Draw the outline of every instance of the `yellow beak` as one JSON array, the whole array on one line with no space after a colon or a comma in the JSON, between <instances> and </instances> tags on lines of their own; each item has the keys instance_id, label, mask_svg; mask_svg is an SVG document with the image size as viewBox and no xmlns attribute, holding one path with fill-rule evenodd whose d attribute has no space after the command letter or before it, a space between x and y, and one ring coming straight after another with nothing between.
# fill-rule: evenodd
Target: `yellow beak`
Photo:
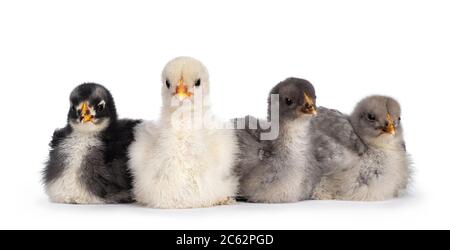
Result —
<instances>
[{"instance_id":1,"label":"yellow beak","mask_svg":"<svg viewBox=\"0 0 450 250\"><path fill-rule=\"evenodd\" d=\"M179 83L176 89L175 95L181 100L183 100L187 98L192 96L193 95L190 91L189 93L187 86L184 83L184 82L183 78L179 80Z\"/></svg>"},{"instance_id":2,"label":"yellow beak","mask_svg":"<svg viewBox=\"0 0 450 250\"><path fill-rule=\"evenodd\" d=\"M84 123L91 122L93 118L92 115L89 114L89 110L88 105L85 101L82 105L81 112L81 116L83 124Z\"/></svg>"},{"instance_id":3,"label":"yellow beak","mask_svg":"<svg viewBox=\"0 0 450 250\"><path fill-rule=\"evenodd\" d=\"M315 116L317 115L317 111L315 107L313 99L308 95L309 94L304 93L305 103L303 109L302 107L302 112L306 114L314 115Z\"/></svg>"},{"instance_id":4,"label":"yellow beak","mask_svg":"<svg viewBox=\"0 0 450 250\"><path fill-rule=\"evenodd\" d=\"M396 130L393 119L392 118L389 112L386 117L387 123L388 123L386 127L382 130L386 133L388 133L394 135L396 134Z\"/></svg>"}]
</instances>

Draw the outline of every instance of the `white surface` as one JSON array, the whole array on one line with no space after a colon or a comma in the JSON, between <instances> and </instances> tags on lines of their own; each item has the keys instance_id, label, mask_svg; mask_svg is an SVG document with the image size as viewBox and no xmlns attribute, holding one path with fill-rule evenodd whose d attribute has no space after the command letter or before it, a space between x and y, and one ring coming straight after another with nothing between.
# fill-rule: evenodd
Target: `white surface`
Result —
<instances>
[{"instance_id":1,"label":"white surface","mask_svg":"<svg viewBox=\"0 0 450 250\"><path fill-rule=\"evenodd\" d=\"M448 160L449 91L450 75L450 5L449 1L380 0L376 1L324 1L231 1L94 1L90 0L62 1L57 0L27 1L0 1L0 91L1 123L0 228L67 228L226 229L390 228L450 228L450 179L450 166ZM94 81L106 85L114 94L120 114L124 117L155 119L159 116L160 98L160 74L166 62L179 54L199 57L210 69L214 109L225 119L249 114L265 117L267 94L273 85L290 76L304 77L313 82L317 89L319 104L350 112L357 101L369 94L388 94L400 99L404 109L403 119L409 151L413 156L417 173L411 195L398 200L380 203L308 202L286 205L244 205L195 210L169 211L146 209L133 206L78 206L49 204L40 183L40 173L48 152L48 143L54 129L65 125L69 93L80 82Z\"/></svg>"}]
</instances>

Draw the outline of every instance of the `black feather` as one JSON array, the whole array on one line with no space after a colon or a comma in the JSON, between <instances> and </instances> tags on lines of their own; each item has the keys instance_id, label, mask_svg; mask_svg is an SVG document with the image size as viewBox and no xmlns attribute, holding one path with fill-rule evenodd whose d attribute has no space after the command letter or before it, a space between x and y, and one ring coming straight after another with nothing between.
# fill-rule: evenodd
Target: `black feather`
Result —
<instances>
[{"instance_id":1,"label":"black feather","mask_svg":"<svg viewBox=\"0 0 450 250\"><path fill-rule=\"evenodd\" d=\"M107 203L119 203L132 202L131 190L132 186L132 178L128 168L128 148L134 140L134 127L142 122L138 120L118 120L114 100L109 91L101 85L90 83L78 86L72 93L70 98L72 104L68 116L69 123L65 128L55 131L50 144L51 150L50 149L49 159L43 172L43 180L46 185L56 180L62 176L66 167L69 164L68 159L67 150L62 150L62 143L75 132L69 122L79 120L77 112L72 107L77 105L85 101L95 104L104 100L106 103L105 109L97 113L96 118L101 119L109 119L109 124L106 129L97 134L92 134L102 142L98 147L91 147L82 161L80 168L80 181L90 193L96 196Z\"/></svg>"}]
</instances>

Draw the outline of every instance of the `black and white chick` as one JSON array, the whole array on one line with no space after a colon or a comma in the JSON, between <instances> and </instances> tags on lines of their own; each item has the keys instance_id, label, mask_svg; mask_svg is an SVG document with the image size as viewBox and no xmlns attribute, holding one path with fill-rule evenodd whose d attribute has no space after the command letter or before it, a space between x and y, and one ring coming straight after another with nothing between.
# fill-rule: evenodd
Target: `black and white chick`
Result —
<instances>
[{"instance_id":1,"label":"black and white chick","mask_svg":"<svg viewBox=\"0 0 450 250\"><path fill-rule=\"evenodd\" d=\"M131 120L118 120L114 101L110 92L103 86L92 83L85 83L74 89L70 96L71 105L68 115L68 123L66 127L55 131L50 145L51 149L49 159L43 172L43 180L46 192L52 202L58 203L81 204L124 203L132 202L131 190L132 186L132 181L127 165L128 161L127 150L134 138L133 129L141 121Z\"/></svg>"},{"instance_id":2,"label":"black and white chick","mask_svg":"<svg viewBox=\"0 0 450 250\"><path fill-rule=\"evenodd\" d=\"M380 96L371 96L361 101L350 116L345 115L337 111L324 108L319 109L319 114L313 122L314 137L312 141L315 150L314 154L320 167L324 172L320 183L315 189L313 199L324 200L377 201L387 200L398 196L406 190L411 177L411 161L406 149L401 122L401 108L399 103L390 97Z\"/></svg>"},{"instance_id":3,"label":"black and white chick","mask_svg":"<svg viewBox=\"0 0 450 250\"><path fill-rule=\"evenodd\" d=\"M272 124L272 129L279 127L278 134L273 140L263 140L262 134L267 132L260 128L255 131L250 128L243 130L237 130L240 148L239 157L236 170L240 178L240 186L239 197L250 202L273 203L290 203L310 199L313 189L319 180L321 172L315 166L310 145L310 129L311 121L316 114L316 94L313 85L304 79L290 78L275 86L270 94L268 123ZM247 123L256 118L247 117ZM279 110L279 118L274 116ZM276 112L271 111L273 105Z\"/></svg>"}]
</instances>

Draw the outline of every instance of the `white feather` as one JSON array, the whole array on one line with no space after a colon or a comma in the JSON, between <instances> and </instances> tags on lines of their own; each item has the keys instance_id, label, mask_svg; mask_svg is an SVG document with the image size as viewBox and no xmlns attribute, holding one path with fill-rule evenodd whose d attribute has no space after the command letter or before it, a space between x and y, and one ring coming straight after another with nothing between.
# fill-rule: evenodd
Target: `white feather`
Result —
<instances>
[{"instance_id":1,"label":"white feather","mask_svg":"<svg viewBox=\"0 0 450 250\"><path fill-rule=\"evenodd\" d=\"M209 111L207 100L209 92L209 78L207 70L199 61L191 58L181 57L170 62L163 71L163 85L162 89L163 103L161 118L158 123L145 123L137 127L135 133L135 141L130 148L130 167L134 177L134 185L133 190L136 200L143 205L156 208L189 208L206 207L226 203L236 194L238 181L233 172L233 167L238 150L237 139L233 130L207 128L197 128L190 119L193 113L193 107L173 106L173 98L178 82L182 79L188 90L195 95L188 101L201 106L200 114L195 114L195 118L200 118L200 124L217 124L214 119L207 115ZM198 79L202 80L200 86L193 86ZM196 97L206 97L200 100Z\"/></svg>"},{"instance_id":2,"label":"white feather","mask_svg":"<svg viewBox=\"0 0 450 250\"><path fill-rule=\"evenodd\" d=\"M134 194L138 202L149 207L160 208L185 208L208 207L225 202L236 194L237 186L237 179L233 174L232 168L237 150L235 134L230 130L177 130L173 128L164 128L164 126L148 122L136 127L136 140L130 148L130 166L134 177Z\"/></svg>"}]
</instances>

